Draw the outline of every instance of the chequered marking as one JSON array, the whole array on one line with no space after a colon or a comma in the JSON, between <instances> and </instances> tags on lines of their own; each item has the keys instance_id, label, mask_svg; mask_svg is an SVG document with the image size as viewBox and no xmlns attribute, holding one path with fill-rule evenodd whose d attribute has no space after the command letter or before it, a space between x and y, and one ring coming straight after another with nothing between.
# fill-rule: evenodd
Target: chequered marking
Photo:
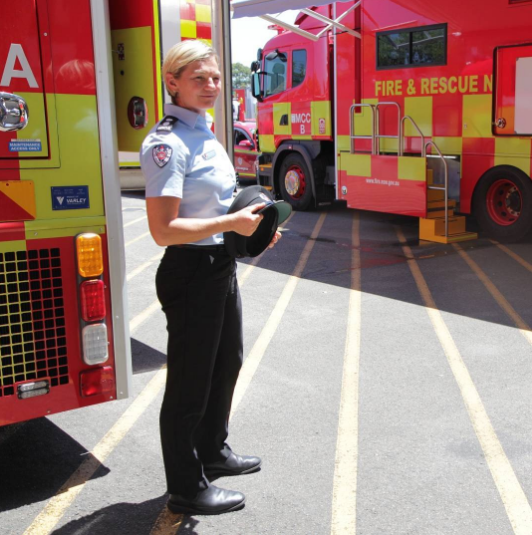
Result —
<instances>
[{"instance_id":1,"label":"chequered marking","mask_svg":"<svg viewBox=\"0 0 532 535\"><path fill-rule=\"evenodd\" d=\"M55 248L35 250L0 253L0 396L9 396L15 394L15 384L25 381L48 378L52 387L69 383L68 372L67 347L61 268L60 250Z\"/></svg>"}]
</instances>

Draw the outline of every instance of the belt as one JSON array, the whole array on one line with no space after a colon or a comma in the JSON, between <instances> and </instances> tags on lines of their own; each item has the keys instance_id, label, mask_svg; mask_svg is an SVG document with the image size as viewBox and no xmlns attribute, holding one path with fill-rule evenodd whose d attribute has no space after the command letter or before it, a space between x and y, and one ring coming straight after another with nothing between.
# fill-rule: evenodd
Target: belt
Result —
<instances>
[{"instance_id":1,"label":"belt","mask_svg":"<svg viewBox=\"0 0 532 535\"><path fill-rule=\"evenodd\" d=\"M170 247L178 248L182 249L200 251L198 252L203 252L211 254L227 254L226 250L225 245L203 245L185 244L183 245L171 245Z\"/></svg>"}]
</instances>

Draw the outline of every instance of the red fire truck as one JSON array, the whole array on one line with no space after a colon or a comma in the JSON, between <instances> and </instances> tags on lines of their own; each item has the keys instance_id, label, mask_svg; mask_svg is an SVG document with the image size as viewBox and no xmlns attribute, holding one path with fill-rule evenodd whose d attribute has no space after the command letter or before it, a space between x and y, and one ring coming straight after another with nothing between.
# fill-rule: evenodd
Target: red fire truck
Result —
<instances>
[{"instance_id":1,"label":"red fire truck","mask_svg":"<svg viewBox=\"0 0 532 535\"><path fill-rule=\"evenodd\" d=\"M349 0L302 10L291 29L278 28L278 34L265 44L253 66L253 93L259 101L257 123L262 158L259 173L260 183L269 187L300 211L333 198L346 201L349 207L420 217L420 238L444 242L473 238L474 234L466 232L464 217L455 215L473 213L483 229L495 239L520 240L532 230L531 134L532 128L532 0L516 0L423 2L419 0ZM261 14L258 5L235 10L240 16Z\"/></svg>"},{"instance_id":2,"label":"red fire truck","mask_svg":"<svg viewBox=\"0 0 532 535\"><path fill-rule=\"evenodd\" d=\"M0 425L7 424L127 396L131 371L128 334L120 192L115 168L117 162L108 35L108 18L101 2L54 0L20 0L9 7L9 16L0 17L0 192Z\"/></svg>"},{"instance_id":3,"label":"red fire truck","mask_svg":"<svg viewBox=\"0 0 532 535\"><path fill-rule=\"evenodd\" d=\"M131 367L125 276L125 262L119 178L119 151L137 151L149 128L162 116L163 92L160 71L162 55L177 41L188 38L211 38L211 0L172 2L145 0L21 0L11 4L0 22L0 426L128 396ZM213 0L219 17L221 1Z\"/></svg>"}]
</instances>

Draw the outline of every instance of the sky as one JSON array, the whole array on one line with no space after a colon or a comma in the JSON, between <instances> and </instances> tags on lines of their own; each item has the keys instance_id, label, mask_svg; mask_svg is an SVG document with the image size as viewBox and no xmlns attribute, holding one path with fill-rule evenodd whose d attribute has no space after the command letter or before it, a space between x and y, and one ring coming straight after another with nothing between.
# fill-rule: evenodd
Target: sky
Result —
<instances>
[{"instance_id":1,"label":"sky","mask_svg":"<svg viewBox=\"0 0 532 535\"><path fill-rule=\"evenodd\" d=\"M267 29L272 23L263 20L257 17L246 17L231 21L232 51L232 63L241 63L249 68L252 61L256 61L257 49L262 48L267 41L276 35L276 31ZM286 11L278 17L284 21L293 23L297 15L298 11Z\"/></svg>"}]
</instances>

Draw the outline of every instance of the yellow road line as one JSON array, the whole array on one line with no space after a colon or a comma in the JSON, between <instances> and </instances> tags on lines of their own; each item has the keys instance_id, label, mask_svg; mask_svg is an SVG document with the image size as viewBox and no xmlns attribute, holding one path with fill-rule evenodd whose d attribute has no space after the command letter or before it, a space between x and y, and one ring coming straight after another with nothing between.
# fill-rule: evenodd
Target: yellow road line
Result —
<instances>
[{"instance_id":1,"label":"yellow road line","mask_svg":"<svg viewBox=\"0 0 532 535\"><path fill-rule=\"evenodd\" d=\"M508 255L530 272L532 273L532 264L531 264L505 246L495 241L491 240L490 239L491 242Z\"/></svg>"},{"instance_id":2,"label":"yellow road line","mask_svg":"<svg viewBox=\"0 0 532 535\"><path fill-rule=\"evenodd\" d=\"M147 219L147 216L145 215L137 219L131 221L125 224L123 224L123 228L130 226L139 222Z\"/></svg>"},{"instance_id":3,"label":"yellow road line","mask_svg":"<svg viewBox=\"0 0 532 535\"><path fill-rule=\"evenodd\" d=\"M511 305L495 285L477 264L461 247L454 243L453 246L485 286L488 291L499 305L514 322L521 333L527 340L532 345L532 333L528 325Z\"/></svg>"},{"instance_id":4,"label":"yellow road line","mask_svg":"<svg viewBox=\"0 0 532 535\"><path fill-rule=\"evenodd\" d=\"M530 535L532 531L532 510L494 429L473 381L447 326L444 321L441 313L437 308L428 286L401 230L397 228L397 234L405 254L409 260L408 264L427 309L428 314L441 345L445 353L451 369L459 388L475 432L484 454L487 463L514 531L515 535Z\"/></svg>"},{"instance_id":5,"label":"yellow road line","mask_svg":"<svg viewBox=\"0 0 532 535\"><path fill-rule=\"evenodd\" d=\"M165 252L161 252L154 256L146 262L140 265L127 275L127 283L143 271L149 267L155 262L161 259L164 253Z\"/></svg>"},{"instance_id":6,"label":"yellow road line","mask_svg":"<svg viewBox=\"0 0 532 535\"><path fill-rule=\"evenodd\" d=\"M132 244L141 240L148 236L150 236L150 232L148 231L125 243L125 247L127 247Z\"/></svg>"},{"instance_id":7,"label":"yellow road line","mask_svg":"<svg viewBox=\"0 0 532 535\"><path fill-rule=\"evenodd\" d=\"M50 499L45 507L24 533L24 535L43 535L51 533L68 508L83 489L86 483L101 466L152 402L165 384L166 374L166 369L160 369L115 424L96 446L79 467L58 491L54 497Z\"/></svg>"},{"instance_id":8,"label":"yellow road line","mask_svg":"<svg viewBox=\"0 0 532 535\"><path fill-rule=\"evenodd\" d=\"M235 413L252 379L272 338L275 333L284 313L300 279L316 240L325 220L326 214L322 212L292 274L287 282L277 303L253 347L245 360L239 375L234 394L232 404L231 416Z\"/></svg>"},{"instance_id":9,"label":"yellow road line","mask_svg":"<svg viewBox=\"0 0 532 535\"><path fill-rule=\"evenodd\" d=\"M163 387L166 379L166 366L163 366L156 374L109 431L95 447L72 475L62 486L24 533L24 535L45 535L51 532L69 507L83 489L86 483L100 467L155 398ZM155 308L154 305L160 306L158 300L130 321L130 330L131 334L148 316L147 311Z\"/></svg>"},{"instance_id":10,"label":"yellow road line","mask_svg":"<svg viewBox=\"0 0 532 535\"><path fill-rule=\"evenodd\" d=\"M361 265L359 221L359 216L356 212L353 220L352 239L353 249L351 263L352 274L345 348L340 408L337 441L333 490L331 529L331 535L347 534L352 535L356 534L356 508L357 486L358 452L358 416L359 394L359 370L361 339Z\"/></svg>"},{"instance_id":11,"label":"yellow road line","mask_svg":"<svg viewBox=\"0 0 532 535\"><path fill-rule=\"evenodd\" d=\"M254 258L253 259L247 266L245 270L242 274L238 279L238 283L240 288L244 285L246 281L249 277L258 263L260 258L260 256Z\"/></svg>"},{"instance_id":12,"label":"yellow road line","mask_svg":"<svg viewBox=\"0 0 532 535\"><path fill-rule=\"evenodd\" d=\"M248 264L247 268L239 278L238 280L240 288L244 285L247 279L251 274L261 259L263 254L267 254L268 250L265 251L265 252L258 256L252 259L252 261ZM278 229L281 233L284 227L290 220L293 217L294 213L293 211L284 223L279 229Z\"/></svg>"},{"instance_id":13,"label":"yellow road line","mask_svg":"<svg viewBox=\"0 0 532 535\"><path fill-rule=\"evenodd\" d=\"M141 324L155 312L161 308L160 302L157 298L145 309L134 318L130 322L130 333L137 329Z\"/></svg>"}]
</instances>

